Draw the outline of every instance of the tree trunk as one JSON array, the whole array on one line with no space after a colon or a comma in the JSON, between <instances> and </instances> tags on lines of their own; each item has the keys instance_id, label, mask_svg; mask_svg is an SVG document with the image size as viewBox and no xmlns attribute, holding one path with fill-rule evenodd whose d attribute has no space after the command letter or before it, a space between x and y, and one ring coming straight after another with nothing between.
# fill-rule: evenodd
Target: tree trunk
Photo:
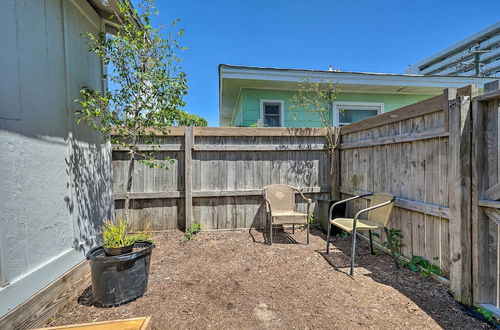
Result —
<instances>
[{"instance_id":1,"label":"tree trunk","mask_svg":"<svg viewBox=\"0 0 500 330\"><path fill-rule=\"evenodd\" d=\"M126 196L124 208L124 213L128 221L129 217L129 216L128 212L130 203L130 198L129 194L131 191L133 177L133 173L135 161L135 152L131 152L131 158L129 163L127 180L126 191Z\"/></svg>"}]
</instances>

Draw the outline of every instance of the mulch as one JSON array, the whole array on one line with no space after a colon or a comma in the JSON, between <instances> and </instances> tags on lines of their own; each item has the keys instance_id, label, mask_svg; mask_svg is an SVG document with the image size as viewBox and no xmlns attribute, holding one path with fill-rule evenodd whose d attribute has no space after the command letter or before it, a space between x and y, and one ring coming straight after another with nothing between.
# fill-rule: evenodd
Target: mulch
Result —
<instances>
[{"instance_id":1,"label":"mulch","mask_svg":"<svg viewBox=\"0 0 500 330\"><path fill-rule=\"evenodd\" d=\"M76 299L57 313L47 326L128 318L151 315L154 329L186 328L199 329L215 328L220 329L289 329L293 328L304 329L320 328L337 329L368 328L381 329L405 328L426 329L433 328L456 329L490 329L489 325L466 314L450 295L447 287L431 278L426 278L405 268L397 270L389 254L370 255L367 243L359 240L355 276L349 276L350 238L335 238L329 255L325 255L325 237L321 232L313 230L310 245L305 245L305 231L296 230L295 234L279 232L272 247L265 244L263 233L253 230L253 239L248 232L201 232L190 241L182 242L183 232L171 231L157 234L156 247L153 252L148 291L135 301L114 308L100 308L93 305L90 287Z\"/></svg>"}]
</instances>

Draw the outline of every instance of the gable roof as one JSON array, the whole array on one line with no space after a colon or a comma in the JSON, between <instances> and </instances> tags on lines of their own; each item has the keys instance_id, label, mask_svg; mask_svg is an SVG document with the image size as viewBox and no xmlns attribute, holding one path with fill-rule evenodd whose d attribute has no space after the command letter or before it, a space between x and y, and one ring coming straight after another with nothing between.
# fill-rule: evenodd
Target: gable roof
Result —
<instances>
[{"instance_id":1,"label":"gable roof","mask_svg":"<svg viewBox=\"0 0 500 330\"><path fill-rule=\"evenodd\" d=\"M483 77L430 75L400 74L360 72L314 70L257 67L220 64L218 69L219 73L219 124L223 126L229 124L242 88L285 90L296 90L297 83L307 78L317 82L328 81L339 83L343 92L402 94L424 94L435 95L440 94L444 88L457 88L476 83L481 89L485 83L496 79Z\"/></svg>"}]
</instances>

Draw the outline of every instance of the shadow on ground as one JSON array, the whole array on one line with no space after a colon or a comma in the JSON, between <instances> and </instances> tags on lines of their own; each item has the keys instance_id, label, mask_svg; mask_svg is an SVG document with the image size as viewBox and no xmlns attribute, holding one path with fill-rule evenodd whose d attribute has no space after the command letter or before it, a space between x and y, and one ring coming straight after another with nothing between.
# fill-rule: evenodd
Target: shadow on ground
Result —
<instances>
[{"instance_id":1,"label":"shadow on ground","mask_svg":"<svg viewBox=\"0 0 500 330\"><path fill-rule=\"evenodd\" d=\"M302 242L296 240L293 236L294 230L290 227L283 228L283 226L276 226L273 230L272 240L273 244L306 244L306 241ZM259 228L252 228L249 230L249 234L252 238L253 242L263 244L269 244L270 240L270 236L269 229ZM295 226L295 231L304 230L298 225Z\"/></svg>"},{"instance_id":2,"label":"shadow on ground","mask_svg":"<svg viewBox=\"0 0 500 330\"><path fill-rule=\"evenodd\" d=\"M456 312L466 312L462 306L454 300L447 286L430 277L425 277L418 273L413 272L404 267L397 269L390 254L375 249L378 253L372 256L370 252L369 243L364 239L358 237L356 245L356 258L353 280L359 277L369 277L374 281L381 284L392 287L410 299L438 323L443 329L457 329L457 324L450 321L449 313ZM326 236L320 230L315 230L314 235L320 236L325 242L325 248L317 251L328 263L335 271L343 273L349 276L350 264L351 245L352 241L351 237L346 238L336 237L331 238L330 252L326 255ZM485 323L485 327L489 326Z\"/></svg>"}]
</instances>

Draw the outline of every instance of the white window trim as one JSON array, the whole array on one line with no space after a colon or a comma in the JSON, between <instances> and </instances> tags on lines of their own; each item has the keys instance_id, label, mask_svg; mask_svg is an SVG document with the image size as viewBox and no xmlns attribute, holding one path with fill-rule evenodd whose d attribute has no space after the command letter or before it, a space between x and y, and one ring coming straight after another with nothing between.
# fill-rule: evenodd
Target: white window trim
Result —
<instances>
[{"instance_id":1,"label":"white window trim","mask_svg":"<svg viewBox=\"0 0 500 330\"><path fill-rule=\"evenodd\" d=\"M349 108L366 108L366 110L377 110L377 114L385 113L384 107L384 103L376 102L357 102L339 101L335 101L332 108L333 110L333 126L339 126L339 109L345 109L349 110Z\"/></svg>"},{"instance_id":2,"label":"white window trim","mask_svg":"<svg viewBox=\"0 0 500 330\"><path fill-rule=\"evenodd\" d=\"M279 103L280 105L280 127L284 127L284 100L272 99L260 99L260 112L259 127L264 127L264 103Z\"/></svg>"}]
</instances>

